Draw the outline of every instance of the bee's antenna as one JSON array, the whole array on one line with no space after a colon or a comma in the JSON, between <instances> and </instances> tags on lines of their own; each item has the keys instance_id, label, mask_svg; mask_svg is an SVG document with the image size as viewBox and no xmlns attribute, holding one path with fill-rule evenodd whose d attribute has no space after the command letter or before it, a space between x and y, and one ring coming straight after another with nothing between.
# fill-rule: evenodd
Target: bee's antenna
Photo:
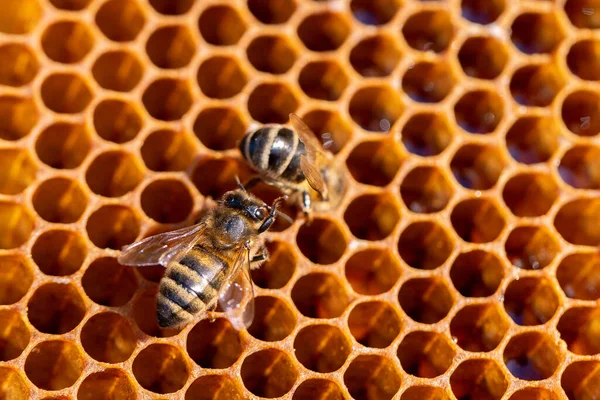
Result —
<instances>
[{"instance_id":1,"label":"bee's antenna","mask_svg":"<svg viewBox=\"0 0 600 400\"><path fill-rule=\"evenodd\" d=\"M238 187L245 192L246 192L246 188L244 186L241 182L238 176L236 175L235 174L235 179Z\"/></svg>"},{"instance_id":2,"label":"bee's antenna","mask_svg":"<svg viewBox=\"0 0 600 400\"><path fill-rule=\"evenodd\" d=\"M288 223L293 224L294 220L293 222L292 218L287 215L286 214L279 211L276 211L275 215L278 217L282 218L288 222Z\"/></svg>"}]
</instances>

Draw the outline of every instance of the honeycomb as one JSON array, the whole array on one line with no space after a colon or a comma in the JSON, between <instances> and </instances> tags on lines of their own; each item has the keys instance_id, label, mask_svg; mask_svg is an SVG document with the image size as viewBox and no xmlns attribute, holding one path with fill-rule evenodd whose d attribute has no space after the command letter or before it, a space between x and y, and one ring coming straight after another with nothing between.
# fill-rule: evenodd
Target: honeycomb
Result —
<instances>
[{"instance_id":1,"label":"honeycomb","mask_svg":"<svg viewBox=\"0 0 600 400\"><path fill-rule=\"evenodd\" d=\"M554 399L600 399L600 30L600 0L203 0L0 0L0 378L0 399L73 399L89 400L164 399L209 400L269 398L332 400ZM279 220L267 235L270 260L252 275L256 288L256 318L248 331L236 331L222 315L213 322L206 318L177 331L159 329L155 314L155 297L163 269L123 267L115 261L121 247L144 237L191 224L213 200L252 174L236 150L236 143L253 123L286 123L289 112L297 112L318 136L329 134L336 162L344 169L350 188L341 206L329 213L316 213L314 222ZM263 184L255 192L267 202L279 194Z\"/></svg>"}]
</instances>

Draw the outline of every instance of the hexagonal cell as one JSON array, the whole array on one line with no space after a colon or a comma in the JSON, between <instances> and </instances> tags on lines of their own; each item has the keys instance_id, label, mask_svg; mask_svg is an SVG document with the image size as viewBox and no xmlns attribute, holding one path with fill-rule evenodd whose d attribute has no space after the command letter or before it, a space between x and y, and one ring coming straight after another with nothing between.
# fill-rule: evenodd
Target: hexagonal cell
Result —
<instances>
[{"instance_id":1,"label":"hexagonal cell","mask_svg":"<svg viewBox=\"0 0 600 400\"><path fill-rule=\"evenodd\" d=\"M384 192L378 193L365 194L354 199L347 207L344 215L344 219L347 225L354 236L360 239L373 241L385 239L394 229L400 218L400 213L397 202L391 194Z\"/></svg>"},{"instance_id":2,"label":"hexagonal cell","mask_svg":"<svg viewBox=\"0 0 600 400\"><path fill-rule=\"evenodd\" d=\"M291 297L297 309L304 315L311 318L335 318L340 316L344 311L349 302L349 298L341 283L335 275L324 273L311 273L300 278L294 285L291 292Z\"/></svg>"},{"instance_id":3,"label":"hexagonal cell","mask_svg":"<svg viewBox=\"0 0 600 400\"><path fill-rule=\"evenodd\" d=\"M298 81L301 88L309 97L320 100L333 101L338 100L348 85L349 80L343 68L334 60L311 61L303 67L299 74Z\"/></svg>"},{"instance_id":4,"label":"hexagonal cell","mask_svg":"<svg viewBox=\"0 0 600 400\"><path fill-rule=\"evenodd\" d=\"M437 268L443 264L453 251L453 243L445 228L432 221L419 221L411 224L401 233L398 244L398 251L403 260L409 265L414 268L428 270Z\"/></svg>"},{"instance_id":5,"label":"hexagonal cell","mask_svg":"<svg viewBox=\"0 0 600 400\"><path fill-rule=\"evenodd\" d=\"M237 43L246 31L247 27L246 23L234 8L226 5L215 5L205 9L200 16L198 24L201 35L207 43L218 46L222 46L233 45Z\"/></svg>"},{"instance_id":6,"label":"hexagonal cell","mask_svg":"<svg viewBox=\"0 0 600 400\"><path fill-rule=\"evenodd\" d=\"M71 72L67 73L55 73L46 77L41 86L41 96L44 103L47 108L57 113L72 114L81 113L89 104L92 99L93 94L82 76Z\"/></svg>"},{"instance_id":7,"label":"hexagonal cell","mask_svg":"<svg viewBox=\"0 0 600 400\"><path fill-rule=\"evenodd\" d=\"M600 389L597 384L600 380L600 362L597 360L586 360L584 361L576 361L567 366L562 375L561 382L561 386L569 400L577 400L584 399L588 395L592 398L600 394Z\"/></svg>"},{"instance_id":8,"label":"hexagonal cell","mask_svg":"<svg viewBox=\"0 0 600 400\"><path fill-rule=\"evenodd\" d=\"M485 25L490 24L497 20L506 8L506 4L505 0L493 0L489 1L485 0L461 0L461 10L463 18L475 23Z\"/></svg>"},{"instance_id":9,"label":"hexagonal cell","mask_svg":"<svg viewBox=\"0 0 600 400\"><path fill-rule=\"evenodd\" d=\"M270 296L259 296L255 298L255 315L251 325L247 331L254 337L260 340L267 341L279 341L284 339L291 334L295 327L297 318L287 302L276 297Z\"/></svg>"},{"instance_id":10,"label":"hexagonal cell","mask_svg":"<svg viewBox=\"0 0 600 400\"><path fill-rule=\"evenodd\" d=\"M515 266L522 269L535 270L543 268L550 264L556 255L560 252L561 248L559 244L549 231L544 226L536 226L535 225L516 227L509 235L505 244L505 249L508 260Z\"/></svg>"},{"instance_id":11,"label":"hexagonal cell","mask_svg":"<svg viewBox=\"0 0 600 400\"><path fill-rule=\"evenodd\" d=\"M450 400L450 399L443 389L438 387L432 386L414 386L405 390L399 400L421 400L425 399L430 400Z\"/></svg>"},{"instance_id":12,"label":"hexagonal cell","mask_svg":"<svg viewBox=\"0 0 600 400\"><path fill-rule=\"evenodd\" d=\"M14 195L20 193L35 181L37 172L37 165L30 155L29 151L25 149L15 148L5 148L0 150L0 170L4 171L0 179L0 194Z\"/></svg>"},{"instance_id":13,"label":"hexagonal cell","mask_svg":"<svg viewBox=\"0 0 600 400\"><path fill-rule=\"evenodd\" d=\"M247 57L251 64L259 71L274 74L284 74L292 67L295 62L298 55L295 47L292 45L287 37L278 35L263 35L255 38L251 41L246 50Z\"/></svg>"},{"instance_id":14,"label":"hexagonal cell","mask_svg":"<svg viewBox=\"0 0 600 400\"><path fill-rule=\"evenodd\" d=\"M535 116L525 116L518 119L507 132L506 137L506 144L509 152L514 159L519 162L525 164L534 164L548 161L559 147L559 139L561 134L557 125L553 119L547 117Z\"/></svg>"},{"instance_id":15,"label":"hexagonal cell","mask_svg":"<svg viewBox=\"0 0 600 400\"><path fill-rule=\"evenodd\" d=\"M525 388L517 391L513 393L509 399L510 400L558 400L559 398L556 393L543 388L539 388Z\"/></svg>"},{"instance_id":16,"label":"hexagonal cell","mask_svg":"<svg viewBox=\"0 0 600 400\"><path fill-rule=\"evenodd\" d=\"M194 56L197 46L192 35L186 26L180 25L170 25L161 27L156 30L151 34L146 43L146 52L153 64L160 68L171 69L181 68L187 66Z\"/></svg>"},{"instance_id":17,"label":"hexagonal cell","mask_svg":"<svg viewBox=\"0 0 600 400\"><path fill-rule=\"evenodd\" d=\"M193 199L186 185L179 180L173 179L163 179L159 180L155 180L143 189L140 201L143 212L158 223L176 223L183 222L191 212L193 207Z\"/></svg>"},{"instance_id":18,"label":"hexagonal cell","mask_svg":"<svg viewBox=\"0 0 600 400\"><path fill-rule=\"evenodd\" d=\"M401 329L401 321L397 312L389 303L381 301L372 301L357 304L351 311L348 317L348 326L352 335L357 342L365 346L373 348L385 348L389 346L399 334Z\"/></svg>"},{"instance_id":19,"label":"hexagonal cell","mask_svg":"<svg viewBox=\"0 0 600 400\"><path fill-rule=\"evenodd\" d=\"M293 246L285 241L266 241L266 247L270 257L259 268L251 270L252 281L259 287L269 289L280 289L287 285L296 270L297 258Z\"/></svg>"},{"instance_id":20,"label":"hexagonal cell","mask_svg":"<svg viewBox=\"0 0 600 400\"><path fill-rule=\"evenodd\" d=\"M65 276L70 275L78 271L87 255L87 246L85 241L80 234L75 231L61 229L46 231L37 238L31 249L31 255L33 260L44 274L54 276Z\"/></svg>"},{"instance_id":21,"label":"hexagonal cell","mask_svg":"<svg viewBox=\"0 0 600 400\"><path fill-rule=\"evenodd\" d=\"M311 14L304 18L298 27L297 34L307 49L317 52L323 52L336 50L341 46L350 34L350 26L343 14L332 11L323 11Z\"/></svg>"},{"instance_id":22,"label":"hexagonal cell","mask_svg":"<svg viewBox=\"0 0 600 400\"><path fill-rule=\"evenodd\" d=\"M402 130L401 139L404 146L410 153L425 157L438 155L449 145L453 138L453 134L445 117L441 114L430 112L422 112L414 115L407 121Z\"/></svg>"},{"instance_id":23,"label":"hexagonal cell","mask_svg":"<svg viewBox=\"0 0 600 400\"><path fill-rule=\"evenodd\" d=\"M509 327L509 323L506 319L498 306L492 302L485 304L481 304L469 305L460 310L453 318L450 324L450 332L453 338L462 349L472 352L488 352L494 350L501 342Z\"/></svg>"},{"instance_id":24,"label":"hexagonal cell","mask_svg":"<svg viewBox=\"0 0 600 400\"><path fill-rule=\"evenodd\" d=\"M460 185L468 189L477 190L488 190L495 186L507 163L499 147L494 145L476 144L467 144L459 148L452 159L450 165L453 175Z\"/></svg>"},{"instance_id":25,"label":"hexagonal cell","mask_svg":"<svg viewBox=\"0 0 600 400\"><path fill-rule=\"evenodd\" d=\"M579 355L596 355L600 353L600 333L597 328L600 322L600 308L596 307L573 307L565 312L561 317L557 326L561 339L565 341L570 352Z\"/></svg>"},{"instance_id":26,"label":"hexagonal cell","mask_svg":"<svg viewBox=\"0 0 600 400\"><path fill-rule=\"evenodd\" d=\"M188 388L185 395L185 400L243 400L243 397L236 381L226 375L222 375L204 375L196 379Z\"/></svg>"},{"instance_id":27,"label":"hexagonal cell","mask_svg":"<svg viewBox=\"0 0 600 400\"><path fill-rule=\"evenodd\" d=\"M496 129L504 115L504 105L500 96L496 93L485 90L474 90L463 95L454 106L454 112L457 124L468 133L477 134L486 134L491 133Z\"/></svg>"},{"instance_id":28,"label":"hexagonal cell","mask_svg":"<svg viewBox=\"0 0 600 400\"><path fill-rule=\"evenodd\" d=\"M144 163L148 169L159 172L168 171L185 171L192 163L196 154L194 143L185 132L166 129L162 129L150 133L144 142L140 150Z\"/></svg>"},{"instance_id":29,"label":"hexagonal cell","mask_svg":"<svg viewBox=\"0 0 600 400\"><path fill-rule=\"evenodd\" d=\"M74 11L78 11L82 10L88 6L91 0L48 0L55 8L63 10Z\"/></svg>"},{"instance_id":30,"label":"hexagonal cell","mask_svg":"<svg viewBox=\"0 0 600 400\"><path fill-rule=\"evenodd\" d=\"M172 345L161 343L156 343L148 346L139 353L134 360L132 366L132 370L136 380L145 389L155 393L166 394L175 392L181 389L187 381L189 376L190 370L186 359L179 349Z\"/></svg>"},{"instance_id":31,"label":"hexagonal cell","mask_svg":"<svg viewBox=\"0 0 600 400\"><path fill-rule=\"evenodd\" d=\"M452 347L448 342L444 335L434 332L418 331L414 331L405 336L399 346L397 352L398 357L405 372L412 375L423 378L434 378L445 373L452 363L455 353Z\"/></svg>"},{"instance_id":32,"label":"hexagonal cell","mask_svg":"<svg viewBox=\"0 0 600 400\"><path fill-rule=\"evenodd\" d=\"M246 357L242 364L240 373L244 386L252 393L257 396L270 398L281 397L290 391L294 385L298 377L298 373L291 358L283 351L272 348L258 351Z\"/></svg>"},{"instance_id":33,"label":"hexagonal cell","mask_svg":"<svg viewBox=\"0 0 600 400\"><path fill-rule=\"evenodd\" d=\"M368 0L352 0L350 4L350 9L355 18L362 23L368 25L382 25L391 21L398 10L402 5L402 0L391 0L375 1L375 2Z\"/></svg>"},{"instance_id":34,"label":"hexagonal cell","mask_svg":"<svg viewBox=\"0 0 600 400\"><path fill-rule=\"evenodd\" d=\"M124 151L112 150L99 154L91 163L86 172L86 181L90 189L96 194L107 197L119 197L124 195L132 190L139 184L143 177L143 173L138 163L133 154Z\"/></svg>"},{"instance_id":35,"label":"hexagonal cell","mask_svg":"<svg viewBox=\"0 0 600 400\"><path fill-rule=\"evenodd\" d=\"M194 3L194 0L148 0L153 9L159 13L165 15L182 15L187 13L192 7Z\"/></svg>"},{"instance_id":36,"label":"hexagonal cell","mask_svg":"<svg viewBox=\"0 0 600 400\"><path fill-rule=\"evenodd\" d=\"M580 198L568 202L561 207L554 220L555 227L560 235L568 242L576 245L595 246L600 245L600 229L596 222L600 216L600 199L596 198Z\"/></svg>"},{"instance_id":37,"label":"hexagonal cell","mask_svg":"<svg viewBox=\"0 0 600 400\"><path fill-rule=\"evenodd\" d=\"M98 304L109 307L117 307L125 305L133 296L136 291L138 286L137 279L133 270L129 267L120 265L115 258L106 257L94 260L87 268L81 280L83 289L88 297L93 301Z\"/></svg>"},{"instance_id":38,"label":"hexagonal cell","mask_svg":"<svg viewBox=\"0 0 600 400\"><path fill-rule=\"evenodd\" d=\"M314 263L319 264L332 264L338 261L344 253L348 244L348 241L344 233L336 222L327 219L317 218L310 222L302 225L298 231L296 239L298 247L304 256Z\"/></svg>"},{"instance_id":39,"label":"hexagonal cell","mask_svg":"<svg viewBox=\"0 0 600 400\"><path fill-rule=\"evenodd\" d=\"M95 80L102 88L120 92L129 92L135 88L142 78L143 74L143 67L138 58L128 51L124 50L107 51L99 56L92 67L92 73Z\"/></svg>"},{"instance_id":40,"label":"hexagonal cell","mask_svg":"<svg viewBox=\"0 0 600 400\"><path fill-rule=\"evenodd\" d=\"M434 324L445 318L452 307L454 302L453 296L445 281L438 277L430 277L426 278L417 278L411 279L405 282L400 289L398 297L400 305L406 314L412 319L417 322L428 324Z\"/></svg>"},{"instance_id":41,"label":"hexagonal cell","mask_svg":"<svg viewBox=\"0 0 600 400\"><path fill-rule=\"evenodd\" d=\"M303 117L303 121L313 132L322 144L325 149L336 154L342 149L349 140L352 134L352 130L348 123L343 119L337 111L324 109L316 109L306 113Z\"/></svg>"},{"instance_id":42,"label":"hexagonal cell","mask_svg":"<svg viewBox=\"0 0 600 400\"><path fill-rule=\"evenodd\" d=\"M570 21L576 28L585 29L596 29L600 28L600 21L598 21L596 12L598 6L595 0L567 0L564 7L566 14Z\"/></svg>"},{"instance_id":43,"label":"hexagonal cell","mask_svg":"<svg viewBox=\"0 0 600 400\"><path fill-rule=\"evenodd\" d=\"M0 201L0 224L3 228L3 233L0 237L0 249L10 249L19 247L25 243L29 238L34 227L35 221L32 215L24 205L10 201Z\"/></svg>"},{"instance_id":44,"label":"hexagonal cell","mask_svg":"<svg viewBox=\"0 0 600 400\"><path fill-rule=\"evenodd\" d=\"M0 396L6 399L26 399L30 397L30 392L27 385L21 376L21 374L9 366L0 366Z\"/></svg>"},{"instance_id":45,"label":"hexagonal cell","mask_svg":"<svg viewBox=\"0 0 600 400\"><path fill-rule=\"evenodd\" d=\"M213 150L221 151L231 149L236 147L238 141L243 137L246 132L246 125L235 108L225 107L210 107L202 110L198 115L194 123L193 129L195 134L206 147ZM153 152L149 152L147 156L153 156ZM179 152L172 152L177 155L179 159Z\"/></svg>"},{"instance_id":46,"label":"hexagonal cell","mask_svg":"<svg viewBox=\"0 0 600 400\"><path fill-rule=\"evenodd\" d=\"M453 194L453 190L451 185L443 172L436 167L430 166L419 166L411 170L402 181L400 188L400 193L403 201L410 210L415 213L422 213L426 214L439 212L444 209L450 200Z\"/></svg>"},{"instance_id":47,"label":"hexagonal cell","mask_svg":"<svg viewBox=\"0 0 600 400\"><path fill-rule=\"evenodd\" d=\"M247 82L248 78L245 72L241 69L237 60L228 56L215 56L206 60L200 65L197 76L198 83L201 90L207 97L219 99L225 99L233 97L242 91Z\"/></svg>"},{"instance_id":48,"label":"hexagonal cell","mask_svg":"<svg viewBox=\"0 0 600 400\"><path fill-rule=\"evenodd\" d=\"M600 147L591 145L575 145L565 153L558 166L558 171L564 182L573 187L579 189L600 189L600 166L597 161L600 157Z\"/></svg>"},{"instance_id":49,"label":"hexagonal cell","mask_svg":"<svg viewBox=\"0 0 600 400\"><path fill-rule=\"evenodd\" d=\"M87 26L77 21L63 20L54 23L48 26L42 34L41 39L41 43L43 51L51 60L67 64L80 62L92 49L94 45L94 37Z\"/></svg>"},{"instance_id":50,"label":"hexagonal cell","mask_svg":"<svg viewBox=\"0 0 600 400\"><path fill-rule=\"evenodd\" d=\"M20 356L27 346L30 340L31 335L27 326L18 311L9 309L0 310L0 325L3 329L0 333L0 362L9 361L14 359Z\"/></svg>"},{"instance_id":51,"label":"hexagonal cell","mask_svg":"<svg viewBox=\"0 0 600 400\"><path fill-rule=\"evenodd\" d=\"M557 67L551 64L530 64L522 67L515 71L510 82L510 90L513 97L516 102L522 105L533 107L546 107L551 105L555 98L562 88L565 82Z\"/></svg>"},{"instance_id":52,"label":"hexagonal cell","mask_svg":"<svg viewBox=\"0 0 600 400\"><path fill-rule=\"evenodd\" d=\"M481 250L475 250L462 253L455 259L450 271L450 276L454 286L464 297L486 297L495 293L499 286L504 276L503 265L499 257L494 254Z\"/></svg>"},{"instance_id":53,"label":"hexagonal cell","mask_svg":"<svg viewBox=\"0 0 600 400\"><path fill-rule=\"evenodd\" d=\"M247 0L247 7L257 20L265 24L280 24L286 22L296 10L296 4L295 0Z\"/></svg>"},{"instance_id":54,"label":"hexagonal cell","mask_svg":"<svg viewBox=\"0 0 600 400\"><path fill-rule=\"evenodd\" d=\"M247 106L251 117L255 120L263 124L272 123L282 124L288 122L289 114L295 112L299 105L298 101L287 85L279 83L264 83L258 85L250 94L247 101Z\"/></svg>"},{"instance_id":55,"label":"hexagonal cell","mask_svg":"<svg viewBox=\"0 0 600 400\"><path fill-rule=\"evenodd\" d=\"M96 105L93 118L95 131L102 139L120 144L128 142L134 138L139 132L143 125L142 119L137 108L132 104L122 100L112 99L102 100L102 101Z\"/></svg>"},{"instance_id":56,"label":"hexagonal cell","mask_svg":"<svg viewBox=\"0 0 600 400\"><path fill-rule=\"evenodd\" d=\"M481 79L493 80L501 74L508 60L508 53L503 43L493 36L474 36L466 39L462 45L458 53L458 60L465 74L470 77Z\"/></svg>"},{"instance_id":57,"label":"hexagonal cell","mask_svg":"<svg viewBox=\"0 0 600 400\"><path fill-rule=\"evenodd\" d=\"M551 175L543 173L523 173L513 176L505 185L503 191L503 197L504 201L513 214L519 217L530 217L543 216L548 212L559 195L559 188Z\"/></svg>"},{"instance_id":58,"label":"hexagonal cell","mask_svg":"<svg viewBox=\"0 0 600 400\"><path fill-rule=\"evenodd\" d=\"M2 15L0 18L0 32L11 34L25 34L31 32L35 27L41 18L43 13L42 8L38 0L26 0L18 2L8 2L4 5Z\"/></svg>"},{"instance_id":59,"label":"hexagonal cell","mask_svg":"<svg viewBox=\"0 0 600 400\"><path fill-rule=\"evenodd\" d=\"M27 135L37 123L39 118L39 114L34 102L31 98L16 96L5 95L0 97L0 139L10 141L15 141L21 139Z\"/></svg>"},{"instance_id":60,"label":"hexagonal cell","mask_svg":"<svg viewBox=\"0 0 600 400\"><path fill-rule=\"evenodd\" d=\"M134 242L139 234L140 228L140 222L135 212L128 207L114 204L116 205L106 205L93 212L88 219L86 227L88 236L94 245L100 248L107 248L119 250L124 246Z\"/></svg>"},{"instance_id":61,"label":"hexagonal cell","mask_svg":"<svg viewBox=\"0 0 600 400\"><path fill-rule=\"evenodd\" d=\"M398 63L401 57L400 50L394 38L385 34L378 34L376 35L367 37L354 46L350 53L350 62L352 66L358 73L364 77L384 77L390 75Z\"/></svg>"},{"instance_id":62,"label":"hexagonal cell","mask_svg":"<svg viewBox=\"0 0 600 400\"><path fill-rule=\"evenodd\" d=\"M569 68L572 73L582 79L586 80L595 81L600 80L600 41L593 39L583 39L573 44L570 49L566 57L566 61Z\"/></svg>"},{"instance_id":63,"label":"hexagonal cell","mask_svg":"<svg viewBox=\"0 0 600 400\"><path fill-rule=\"evenodd\" d=\"M30 352L25 362L24 371L27 376L32 383L39 388L45 390L60 390L72 386L79 378L83 372L85 362L82 355L75 344L69 341L63 340L50 340L38 343Z\"/></svg>"},{"instance_id":64,"label":"hexagonal cell","mask_svg":"<svg viewBox=\"0 0 600 400\"><path fill-rule=\"evenodd\" d=\"M596 136L600 131L600 117L598 117L598 111L600 108L600 97L595 91L579 90L568 95L564 100L562 106L562 119L566 127L573 133L579 136Z\"/></svg>"},{"instance_id":65,"label":"hexagonal cell","mask_svg":"<svg viewBox=\"0 0 600 400\"><path fill-rule=\"evenodd\" d=\"M112 312L102 312L91 317L84 325L80 335L81 343L86 353L96 360L101 362L112 363L120 363L128 360L135 349L137 341L136 335L129 321L124 317L119 314Z\"/></svg>"},{"instance_id":66,"label":"hexagonal cell","mask_svg":"<svg viewBox=\"0 0 600 400\"><path fill-rule=\"evenodd\" d=\"M554 373L561 363L563 357L560 350L557 346L556 341L547 334L535 331L514 335L505 347L503 355L506 366L510 373L517 378L524 380L534 381L550 378Z\"/></svg>"},{"instance_id":67,"label":"hexagonal cell","mask_svg":"<svg viewBox=\"0 0 600 400\"><path fill-rule=\"evenodd\" d=\"M296 336L294 343L295 356L301 364L309 370L321 373L328 373L336 371L343 366L352 349L350 344L344 333L336 326L321 324L316 325L310 325L300 330Z\"/></svg>"},{"instance_id":68,"label":"hexagonal cell","mask_svg":"<svg viewBox=\"0 0 600 400\"><path fill-rule=\"evenodd\" d=\"M234 364L239 358L242 353L244 343L238 331L234 329L227 319L219 318L212 321L205 319L197 323L187 336L186 350L192 360L203 368L227 368Z\"/></svg>"},{"instance_id":69,"label":"hexagonal cell","mask_svg":"<svg viewBox=\"0 0 600 400\"><path fill-rule=\"evenodd\" d=\"M40 134L36 140L35 147L38 158L44 163L52 168L61 169L68 169L77 168L83 161L86 157L91 147L91 139L88 131L84 125L66 122L59 122L45 128Z\"/></svg>"},{"instance_id":70,"label":"hexagonal cell","mask_svg":"<svg viewBox=\"0 0 600 400\"><path fill-rule=\"evenodd\" d=\"M27 313L29 322L39 331L44 333L60 335L71 331L78 326L84 317L86 312L86 305L78 289L71 283L48 283L35 290L28 303Z\"/></svg>"},{"instance_id":71,"label":"hexagonal cell","mask_svg":"<svg viewBox=\"0 0 600 400\"><path fill-rule=\"evenodd\" d=\"M238 176L241 182L245 182L251 174L249 167L238 159L230 158L214 158L206 157L200 159L191 175L191 179L202 195L215 199L219 199L224 193L237 187L235 177ZM206 171L213 171L207 175Z\"/></svg>"},{"instance_id":72,"label":"hexagonal cell","mask_svg":"<svg viewBox=\"0 0 600 400\"><path fill-rule=\"evenodd\" d=\"M349 113L354 122L367 131L378 132L387 132L403 112L404 107L397 92L387 85L377 85L364 87L356 91L351 98L349 106Z\"/></svg>"},{"instance_id":73,"label":"hexagonal cell","mask_svg":"<svg viewBox=\"0 0 600 400\"><path fill-rule=\"evenodd\" d=\"M552 53L564 38L564 33L554 12L541 13L535 12L525 12L516 17L511 26L511 39L514 45L522 52L526 54L547 53Z\"/></svg>"},{"instance_id":74,"label":"hexagonal cell","mask_svg":"<svg viewBox=\"0 0 600 400\"><path fill-rule=\"evenodd\" d=\"M89 375L81 382L77 394L77 399L88 399L90 400L112 398L117 399L127 399L136 391L128 375L123 370L115 368L110 368Z\"/></svg>"},{"instance_id":75,"label":"hexagonal cell","mask_svg":"<svg viewBox=\"0 0 600 400\"><path fill-rule=\"evenodd\" d=\"M382 139L362 142L357 145L349 155L346 161L347 166L351 174L355 180L361 183L377 186L387 186L393 179L401 165L404 157L394 140Z\"/></svg>"},{"instance_id":76,"label":"hexagonal cell","mask_svg":"<svg viewBox=\"0 0 600 400\"><path fill-rule=\"evenodd\" d=\"M530 277L526 277L511 282L505 290L503 303L507 313L513 320L516 324L527 326L544 324L554 316L560 304L558 296L555 292L551 283L544 278Z\"/></svg>"},{"instance_id":77,"label":"hexagonal cell","mask_svg":"<svg viewBox=\"0 0 600 400\"><path fill-rule=\"evenodd\" d=\"M86 208L88 199L85 193L77 181L62 177L57 178L52 178L40 184L33 195L32 202L35 210L44 220L55 223L73 223L79 220Z\"/></svg>"},{"instance_id":78,"label":"hexagonal cell","mask_svg":"<svg viewBox=\"0 0 600 400\"><path fill-rule=\"evenodd\" d=\"M346 278L355 292L365 295L376 295L384 293L391 289L400 277L400 265L390 250L382 248L371 248L357 252L346 261L345 271Z\"/></svg>"},{"instance_id":79,"label":"hexagonal cell","mask_svg":"<svg viewBox=\"0 0 600 400\"><path fill-rule=\"evenodd\" d=\"M335 382L329 379L313 378L304 381L298 386L293 395L292 400L312 400L316 399L325 400L339 400L343 399L343 392L339 385Z\"/></svg>"},{"instance_id":80,"label":"hexagonal cell","mask_svg":"<svg viewBox=\"0 0 600 400\"><path fill-rule=\"evenodd\" d=\"M592 253L576 253L566 256L560 263L556 272L556 277L564 293L571 298L585 300L597 300L600 296L600 253L590 252Z\"/></svg>"},{"instance_id":81,"label":"hexagonal cell","mask_svg":"<svg viewBox=\"0 0 600 400\"><path fill-rule=\"evenodd\" d=\"M403 24L402 31L404 38L410 47L416 50L425 52L430 51L437 53L443 52L449 47L454 35L454 29L450 15L446 10L438 9L431 9L419 11L410 16Z\"/></svg>"},{"instance_id":82,"label":"hexagonal cell","mask_svg":"<svg viewBox=\"0 0 600 400\"><path fill-rule=\"evenodd\" d=\"M412 66L407 70L402 79L402 88L407 95L414 101L424 103L435 103L440 102L449 94L456 83L456 79L450 69L450 67L446 62L434 61L422 61Z\"/></svg>"},{"instance_id":83,"label":"hexagonal cell","mask_svg":"<svg viewBox=\"0 0 600 400\"><path fill-rule=\"evenodd\" d=\"M187 81L183 80L168 78L160 78L151 83L146 89L143 94L142 99L144 106L148 112L153 118L164 121L175 121L181 119L188 111L192 105L192 95Z\"/></svg>"},{"instance_id":84,"label":"hexagonal cell","mask_svg":"<svg viewBox=\"0 0 600 400\"><path fill-rule=\"evenodd\" d=\"M484 358L480 359L472 359L464 361L456 368L450 377L450 384L452 392L456 398L460 399L475 398L481 399L500 400L504 394L508 386L508 382L503 372L496 363L497 362Z\"/></svg>"},{"instance_id":85,"label":"hexagonal cell","mask_svg":"<svg viewBox=\"0 0 600 400\"><path fill-rule=\"evenodd\" d=\"M390 400L397 392L401 386L401 379L400 374L393 362L384 356L373 354L371 355L360 355L353 359L344 374L344 382L352 398L357 399L367 399Z\"/></svg>"},{"instance_id":86,"label":"hexagonal cell","mask_svg":"<svg viewBox=\"0 0 600 400\"><path fill-rule=\"evenodd\" d=\"M33 80L39 69L39 63L34 53L30 48L23 44L15 43L8 43L0 46L0 58L4 59L5 63L0 68L0 85L18 87L29 84Z\"/></svg>"},{"instance_id":87,"label":"hexagonal cell","mask_svg":"<svg viewBox=\"0 0 600 400\"><path fill-rule=\"evenodd\" d=\"M0 305L8 305L16 303L26 295L33 282L33 272L26 259L17 255L4 255L0 257L0 265L2 265L2 269L0 269Z\"/></svg>"},{"instance_id":88,"label":"hexagonal cell","mask_svg":"<svg viewBox=\"0 0 600 400\"><path fill-rule=\"evenodd\" d=\"M100 7L96 14L95 21L97 26L104 35L112 41L121 42L133 41L142 29L146 19L138 3L132 0L108 0Z\"/></svg>"},{"instance_id":89,"label":"hexagonal cell","mask_svg":"<svg viewBox=\"0 0 600 400\"><path fill-rule=\"evenodd\" d=\"M505 221L503 216L496 203L490 198L475 198L464 200L457 204L452 211L451 216L451 221L454 229L460 238L467 242L478 243L485 243L494 241L500 234L505 226Z\"/></svg>"}]
</instances>

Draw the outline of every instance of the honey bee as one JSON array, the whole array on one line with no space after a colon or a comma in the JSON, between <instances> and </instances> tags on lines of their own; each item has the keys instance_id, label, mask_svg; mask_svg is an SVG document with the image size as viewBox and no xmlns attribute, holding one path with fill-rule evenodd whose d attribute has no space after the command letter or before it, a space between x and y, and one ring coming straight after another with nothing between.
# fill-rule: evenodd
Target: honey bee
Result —
<instances>
[{"instance_id":1,"label":"honey bee","mask_svg":"<svg viewBox=\"0 0 600 400\"><path fill-rule=\"evenodd\" d=\"M310 128L295 114L290 114L291 129L283 125L271 124L249 132L243 137L238 146L243 157L259 175L245 185L249 188L262 180L267 184L278 188L300 206L305 215L309 218L311 210L326 211L331 209L339 204L345 191L345 182L339 169L334 166L332 154L325 151Z\"/></svg>"},{"instance_id":2,"label":"honey bee","mask_svg":"<svg viewBox=\"0 0 600 400\"><path fill-rule=\"evenodd\" d=\"M243 329L251 324L254 316L254 295L249 270L257 267L268 258L268 253L261 235L271 227L277 215L282 215L277 209L280 202L285 200L285 196L276 199L270 207L249 192L240 184L240 188L225 193L214 208L205 213L197 224L177 230L152 236L123 248L118 260L123 265L140 266L160 265L166 268L165 276L160 280L157 301L157 314L159 327L165 328L182 326L188 323L199 313L216 309L218 302L235 329Z\"/></svg>"}]
</instances>

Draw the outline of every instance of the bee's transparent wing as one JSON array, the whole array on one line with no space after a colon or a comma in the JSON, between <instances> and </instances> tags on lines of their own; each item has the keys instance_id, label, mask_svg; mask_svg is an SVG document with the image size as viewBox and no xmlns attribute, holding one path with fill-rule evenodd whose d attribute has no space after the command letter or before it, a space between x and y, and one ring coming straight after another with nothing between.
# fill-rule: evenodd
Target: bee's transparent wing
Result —
<instances>
[{"instance_id":1,"label":"bee's transparent wing","mask_svg":"<svg viewBox=\"0 0 600 400\"><path fill-rule=\"evenodd\" d=\"M249 268L248 249L242 246L231 269L232 275L236 277L226 285L221 291L219 295L219 304L225 313L229 321L235 329L240 330L247 328L251 325L254 318L254 292L252 283L249 272Z\"/></svg>"},{"instance_id":2,"label":"bee's transparent wing","mask_svg":"<svg viewBox=\"0 0 600 400\"><path fill-rule=\"evenodd\" d=\"M160 265L167 267L170 262L181 257L185 254L190 251L204 231L204 224L198 224L172 231L163 233L152 236L127 246L123 248L117 262L123 265L140 266Z\"/></svg>"}]
</instances>

